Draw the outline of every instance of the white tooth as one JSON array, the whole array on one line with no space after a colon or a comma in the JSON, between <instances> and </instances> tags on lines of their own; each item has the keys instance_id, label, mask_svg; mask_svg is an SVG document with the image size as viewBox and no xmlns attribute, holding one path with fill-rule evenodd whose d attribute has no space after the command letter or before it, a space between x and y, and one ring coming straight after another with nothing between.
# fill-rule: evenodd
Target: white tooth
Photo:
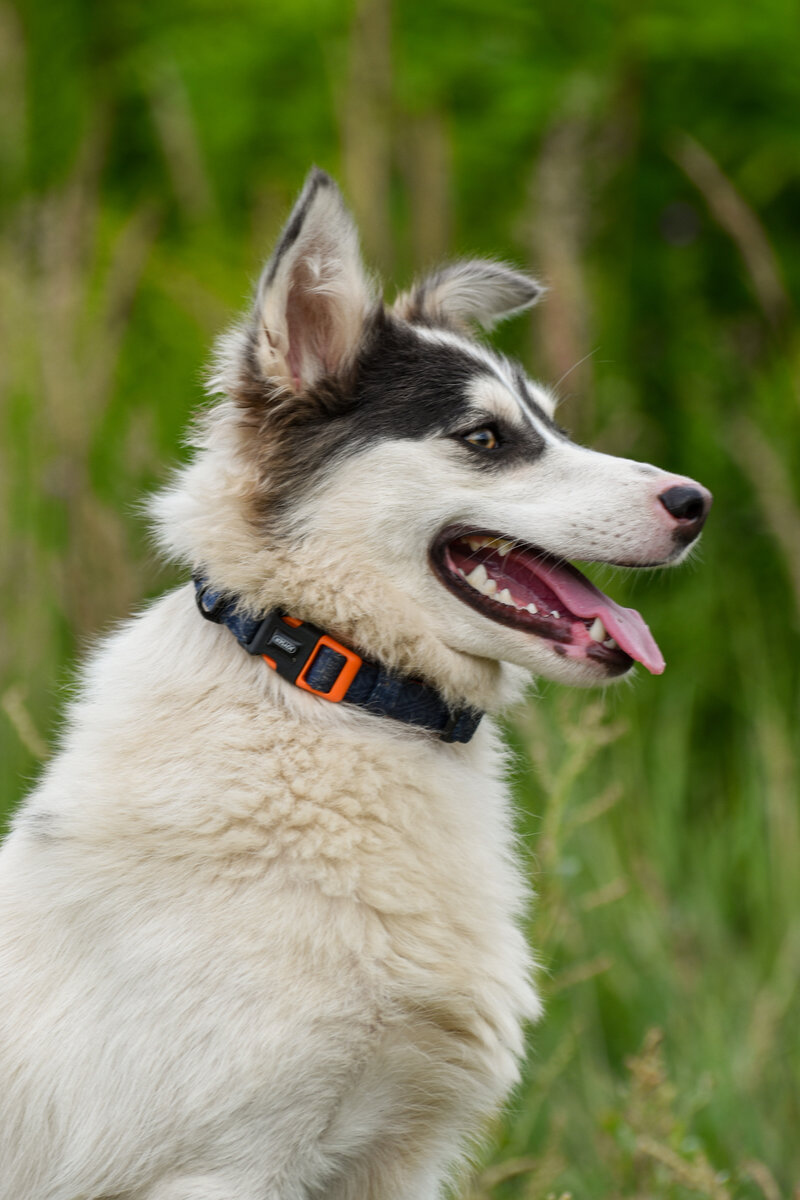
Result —
<instances>
[{"instance_id":1,"label":"white tooth","mask_svg":"<svg viewBox=\"0 0 800 1200\"><path fill-rule=\"evenodd\" d=\"M550 615L552 617L557 619L560 618L560 612L556 610L551 610Z\"/></svg>"},{"instance_id":2,"label":"white tooth","mask_svg":"<svg viewBox=\"0 0 800 1200\"><path fill-rule=\"evenodd\" d=\"M497 545L497 551L500 556L505 557L512 550L512 543L506 540L500 540Z\"/></svg>"},{"instance_id":3,"label":"white tooth","mask_svg":"<svg viewBox=\"0 0 800 1200\"><path fill-rule=\"evenodd\" d=\"M483 564L478 564L471 572L470 574L465 577L467 582L472 586L478 590L483 590L483 587L487 580L487 573Z\"/></svg>"},{"instance_id":4,"label":"white tooth","mask_svg":"<svg viewBox=\"0 0 800 1200\"><path fill-rule=\"evenodd\" d=\"M469 545L473 551L478 551L483 548L485 543L485 539L481 538L471 538L467 540Z\"/></svg>"},{"instance_id":5,"label":"white tooth","mask_svg":"<svg viewBox=\"0 0 800 1200\"><path fill-rule=\"evenodd\" d=\"M514 606L514 602L508 589L504 589L498 594L497 599L502 603L506 605Z\"/></svg>"},{"instance_id":6,"label":"white tooth","mask_svg":"<svg viewBox=\"0 0 800 1200\"><path fill-rule=\"evenodd\" d=\"M537 606L533 603L527 604L527 611L532 614L536 615L538 612Z\"/></svg>"},{"instance_id":7,"label":"white tooth","mask_svg":"<svg viewBox=\"0 0 800 1200\"><path fill-rule=\"evenodd\" d=\"M609 637L604 640L602 644L609 648L618 648L618 644L613 637Z\"/></svg>"},{"instance_id":8,"label":"white tooth","mask_svg":"<svg viewBox=\"0 0 800 1200\"><path fill-rule=\"evenodd\" d=\"M480 588L480 590L483 594L492 597L497 591L497 584L495 580L488 577L486 581Z\"/></svg>"},{"instance_id":9,"label":"white tooth","mask_svg":"<svg viewBox=\"0 0 800 1200\"><path fill-rule=\"evenodd\" d=\"M601 619L597 617L589 629L589 635L591 639L597 642L603 642L608 635Z\"/></svg>"}]
</instances>

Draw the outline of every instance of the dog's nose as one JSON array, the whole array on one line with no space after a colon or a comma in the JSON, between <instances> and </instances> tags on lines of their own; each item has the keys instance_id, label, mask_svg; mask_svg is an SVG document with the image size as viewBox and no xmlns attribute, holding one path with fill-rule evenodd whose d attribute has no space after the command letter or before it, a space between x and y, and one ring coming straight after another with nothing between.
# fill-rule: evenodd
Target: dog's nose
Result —
<instances>
[{"instance_id":1,"label":"dog's nose","mask_svg":"<svg viewBox=\"0 0 800 1200\"><path fill-rule=\"evenodd\" d=\"M681 484L670 487L658 496L662 505L678 524L678 531L681 540L690 541L699 534L705 522L712 503L712 495L708 490L696 484Z\"/></svg>"}]
</instances>

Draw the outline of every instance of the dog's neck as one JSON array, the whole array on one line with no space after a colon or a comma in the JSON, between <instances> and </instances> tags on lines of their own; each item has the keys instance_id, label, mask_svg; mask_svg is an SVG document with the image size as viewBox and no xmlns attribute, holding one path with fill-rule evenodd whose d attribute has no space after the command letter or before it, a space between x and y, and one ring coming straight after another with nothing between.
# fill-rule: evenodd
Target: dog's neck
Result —
<instances>
[{"instance_id":1,"label":"dog's neck","mask_svg":"<svg viewBox=\"0 0 800 1200\"><path fill-rule=\"evenodd\" d=\"M245 516L247 492L256 485L249 475L247 461L240 458L241 471L231 472L231 444L219 445L226 430L216 427L213 447L207 444L173 484L153 499L152 507L163 548L195 574L202 574L215 591L237 596L244 610L256 614L278 608L331 633L334 637L400 675L421 679L435 688L452 708L470 707L495 713L518 701L529 679L527 672L507 664L452 649L442 642L425 624L411 598L363 564L345 563L327 547L310 538L282 538L258 530Z\"/></svg>"},{"instance_id":2,"label":"dog's neck","mask_svg":"<svg viewBox=\"0 0 800 1200\"><path fill-rule=\"evenodd\" d=\"M436 689L417 679L401 676L338 642L319 627L274 609L265 614L250 614L243 610L238 597L214 592L204 577L196 576L194 580L198 610L203 619L225 626L245 653L259 656L287 682L330 703L343 703L427 732L447 743L467 743L474 736L483 715L481 710L468 707L452 708Z\"/></svg>"}]
</instances>

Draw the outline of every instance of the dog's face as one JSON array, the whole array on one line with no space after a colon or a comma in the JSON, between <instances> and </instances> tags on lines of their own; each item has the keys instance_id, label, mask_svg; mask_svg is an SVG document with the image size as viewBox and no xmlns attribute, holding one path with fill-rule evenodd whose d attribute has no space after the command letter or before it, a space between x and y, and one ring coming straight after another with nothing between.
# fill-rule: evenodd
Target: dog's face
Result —
<instances>
[{"instance_id":1,"label":"dog's face","mask_svg":"<svg viewBox=\"0 0 800 1200\"><path fill-rule=\"evenodd\" d=\"M361 262L354 226L331 179L313 171L259 285L254 321L229 344L226 388L245 415L263 486L252 518L312 556L341 563L340 588L354 580L353 605L359 605L358 580L372 579L390 596L400 593L430 633L453 652L519 664L540 675L574 683L599 683L623 675L639 660L653 673L664 669L660 652L639 613L616 605L567 562L574 558L634 567L680 562L701 532L711 497L699 484L648 465L599 454L572 443L554 420L554 401L520 367L467 336L470 321L484 326L534 303L541 290L532 279L492 262L465 262L444 269L402 296L389 312L378 302Z\"/></svg>"}]
</instances>

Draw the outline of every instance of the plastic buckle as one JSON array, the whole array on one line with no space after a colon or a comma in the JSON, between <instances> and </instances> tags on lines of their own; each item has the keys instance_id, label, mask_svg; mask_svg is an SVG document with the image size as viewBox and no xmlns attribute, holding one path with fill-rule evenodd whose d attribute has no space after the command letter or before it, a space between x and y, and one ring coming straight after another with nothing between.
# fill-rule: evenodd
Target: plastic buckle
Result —
<instances>
[{"instance_id":1,"label":"plastic buckle","mask_svg":"<svg viewBox=\"0 0 800 1200\"><path fill-rule=\"evenodd\" d=\"M332 639L311 623L301 622L273 609L260 624L245 647L248 653L261 655L270 667L280 675L300 688L330 701L338 702L343 699L362 664L361 657ZM315 690L306 679L318 651L322 646L326 646L346 660L328 691Z\"/></svg>"},{"instance_id":2,"label":"plastic buckle","mask_svg":"<svg viewBox=\"0 0 800 1200\"><path fill-rule=\"evenodd\" d=\"M353 651L345 647L323 633L318 639L314 653L294 682L297 686L313 694L337 703L343 700L349 688L362 665L362 658ZM321 646L326 646L338 654L344 656L346 661L340 669L338 677L326 693L314 688L308 683L306 678L316 656L316 652Z\"/></svg>"}]
</instances>

